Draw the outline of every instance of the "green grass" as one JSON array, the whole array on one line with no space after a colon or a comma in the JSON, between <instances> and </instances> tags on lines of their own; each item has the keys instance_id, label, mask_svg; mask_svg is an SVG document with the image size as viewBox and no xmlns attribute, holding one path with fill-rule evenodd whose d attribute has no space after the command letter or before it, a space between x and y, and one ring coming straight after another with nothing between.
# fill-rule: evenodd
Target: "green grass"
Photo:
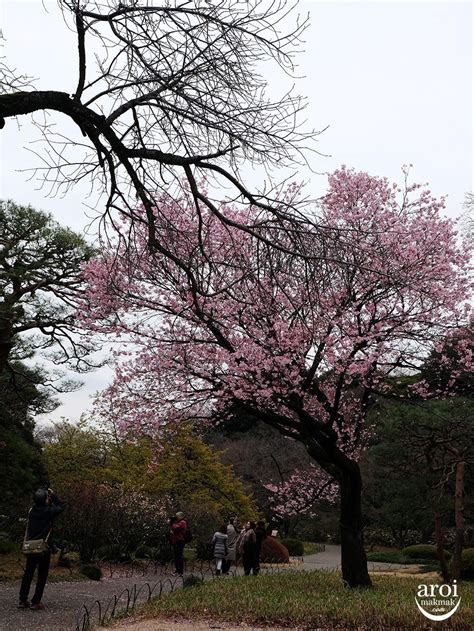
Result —
<instances>
[{"instance_id":1,"label":"green grass","mask_svg":"<svg viewBox=\"0 0 474 631\"><path fill-rule=\"evenodd\" d=\"M416 607L414 597L421 579L374 576L374 589L347 589L342 586L340 573L315 571L311 572L292 572L254 577L242 577L226 580L212 580L201 585L169 594L139 608L140 619L146 618L201 619L232 622L242 621L248 624L279 625L292 628L369 629L379 631L391 629L427 629L431 628ZM474 613L470 608L474 595L474 583L463 583L458 587L462 600L460 608L448 624L438 624L437 629L465 630L474 628Z\"/></svg>"},{"instance_id":2,"label":"green grass","mask_svg":"<svg viewBox=\"0 0 474 631\"><path fill-rule=\"evenodd\" d=\"M196 549L188 546L185 546L184 551L184 559L189 561L197 559L196 558Z\"/></svg>"},{"instance_id":3,"label":"green grass","mask_svg":"<svg viewBox=\"0 0 474 631\"><path fill-rule=\"evenodd\" d=\"M307 541L303 542L304 551L304 555L310 555L318 553L322 551L323 551L323 546L320 544L312 542L305 542Z\"/></svg>"}]
</instances>

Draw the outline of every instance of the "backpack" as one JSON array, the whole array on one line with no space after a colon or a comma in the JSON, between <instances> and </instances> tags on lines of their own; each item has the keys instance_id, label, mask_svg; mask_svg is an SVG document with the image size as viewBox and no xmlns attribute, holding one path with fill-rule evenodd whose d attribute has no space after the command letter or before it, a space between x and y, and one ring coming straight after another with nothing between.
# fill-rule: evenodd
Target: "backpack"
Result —
<instances>
[{"instance_id":1,"label":"backpack","mask_svg":"<svg viewBox=\"0 0 474 631\"><path fill-rule=\"evenodd\" d=\"M191 531L189 527L187 527L184 534L184 541L185 543L189 543L193 540L193 536Z\"/></svg>"}]
</instances>

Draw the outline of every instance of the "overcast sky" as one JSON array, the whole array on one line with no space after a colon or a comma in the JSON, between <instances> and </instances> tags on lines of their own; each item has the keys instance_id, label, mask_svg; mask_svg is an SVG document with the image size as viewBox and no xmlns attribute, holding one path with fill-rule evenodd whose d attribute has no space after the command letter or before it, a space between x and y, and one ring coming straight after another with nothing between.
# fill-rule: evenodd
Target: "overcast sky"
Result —
<instances>
[{"instance_id":1,"label":"overcast sky","mask_svg":"<svg viewBox=\"0 0 474 631\"><path fill-rule=\"evenodd\" d=\"M306 115L309 126L320 129L330 126L319 138L318 149L329 157L314 156L312 170L322 174L343 164L396 180L400 180L400 166L412 162L414 181L429 182L435 195L448 194L448 213L453 216L460 215L465 192L473 190L473 117L472 44L473 14L471 2L377 2L341 2L300 1L299 12L310 13L311 25L305 35L304 51L299 58L297 91L310 99ZM76 42L74 36L65 26L54 2L46 1L47 13L40 0L0 0L0 27L6 40L4 55L17 69L39 78L35 88L74 91L76 80ZM38 136L26 117L19 120L20 130L11 118L0 133L0 197L51 211L60 222L80 231L89 223L83 204L88 189L74 190L62 199L50 198L35 179L27 181L28 175L21 170L38 164L38 159L25 148L39 148L30 144ZM63 396L63 403L49 419L65 416L75 420L89 407L91 393L105 386L111 374L104 369L87 377L85 386L81 391ZM325 176L301 172L314 196L321 195L325 187Z\"/></svg>"}]
</instances>

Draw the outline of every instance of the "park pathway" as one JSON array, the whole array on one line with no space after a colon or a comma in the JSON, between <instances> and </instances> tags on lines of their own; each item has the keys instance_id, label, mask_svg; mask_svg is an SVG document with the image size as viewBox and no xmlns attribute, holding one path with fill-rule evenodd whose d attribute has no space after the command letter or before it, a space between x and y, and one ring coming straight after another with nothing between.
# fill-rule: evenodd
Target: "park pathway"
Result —
<instances>
[{"instance_id":1,"label":"park pathway","mask_svg":"<svg viewBox=\"0 0 474 631\"><path fill-rule=\"evenodd\" d=\"M94 581L77 581L50 583L46 585L43 601L46 607L44 611L17 610L19 584L6 585L0 585L0 631L73 631L75 627L78 613L82 610L84 604L91 608L97 599L105 606L114 595L119 595L124 589L132 589L135 583L138 588L146 583L153 585L160 581L165 581L167 577L157 574L117 578L103 578L100 582ZM145 599L147 594L145 589L142 594ZM170 585L165 585L165 589L169 589Z\"/></svg>"},{"instance_id":2,"label":"park pathway","mask_svg":"<svg viewBox=\"0 0 474 631\"><path fill-rule=\"evenodd\" d=\"M316 554L305 556L303 563L298 569L311 570L341 570L341 547L337 545L326 544L324 551ZM377 571L380 572L392 572L409 569L415 567L403 564L374 562L369 561L368 566L369 572Z\"/></svg>"}]
</instances>

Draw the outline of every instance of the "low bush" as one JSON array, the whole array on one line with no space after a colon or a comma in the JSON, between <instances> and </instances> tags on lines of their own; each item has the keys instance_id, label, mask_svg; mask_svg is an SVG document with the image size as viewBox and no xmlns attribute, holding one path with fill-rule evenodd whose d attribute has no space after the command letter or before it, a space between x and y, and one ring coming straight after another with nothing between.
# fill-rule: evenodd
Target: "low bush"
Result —
<instances>
[{"instance_id":1,"label":"low bush","mask_svg":"<svg viewBox=\"0 0 474 631\"><path fill-rule=\"evenodd\" d=\"M369 552L366 554L367 560L372 562L395 563L403 564L411 560L400 552L396 551L391 552Z\"/></svg>"},{"instance_id":2,"label":"low bush","mask_svg":"<svg viewBox=\"0 0 474 631\"><path fill-rule=\"evenodd\" d=\"M19 545L15 542L7 540L0 540L0 554L7 554L19 550Z\"/></svg>"},{"instance_id":3,"label":"low bush","mask_svg":"<svg viewBox=\"0 0 474 631\"><path fill-rule=\"evenodd\" d=\"M262 562L272 563L289 563L289 553L286 547L280 542L271 536L267 536L262 542L261 557Z\"/></svg>"},{"instance_id":4,"label":"low bush","mask_svg":"<svg viewBox=\"0 0 474 631\"><path fill-rule=\"evenodd\" d=\"M79 553L75 552L69 552L64 554L60 554L57 563L57 567L61 567L70 568L74 565L80 563L80 557Z\"/></svg>"},{"instance_id":5,"label":"low bush","mask_svg":"<svg viewBox=\"0 0 474 631\"><path fill-rule=\"evenodd\" d=\"M197 541L196 546L196 559L201 560L212 560L214 557L213 551L213 547L211 543L201 541Z\"/></svg>"},{"instance_id":6,"label":"low bush","mask_svg":"<svg viewBox=\"0 0 474 631\"><path fill-rule=\"evenodd\" d=\"M141 545L136 549L135 553L135 557L139 559L155 558L156 554L157 549L150 546L145 545Z\"/></svg>"},{"instance_id":7,"label":"low bush","mask_svg":"<svg viewBox=\"0 0 474 631\"><path fill-rule=\"evenodd\" d=\"M172 547L168 542L157 547L152 549L152 558L162 564L170 562L173 558L173 551Z\"/></svg>"},{"instance_id":8,"label":"low bush","mask_svg":"<svg viewBox=\"0 0 474 631\"><path fill-rule=\"evenodd\" d=\"M88 578L95 581L100 581L102 576L102 571L98 566L89 564L81 567L80 572L82 574Z\"/></svg>"},{"instance_id":9,"label":"low bush","mask_svg":"<svg viewBox=\"0 0 474 631\"><path fill-rule=\"evenodd\" d=\"M288 551L290 556L295 556L300 557L304 555L304 547L303 542L297 539L288 538L282 540L281 543Z\"/></svg>"},{"instance_id":10,"label":"low bush","mask_svg":"<svg viewBox=\"0 0 474 631\"><path fill-rule=\"evenodd\" d=\"M119 545L111 544L113 545L103 546L98 548L94 557L96 559L102 559L119 563L126 563L131 561L131 555L128 553L123 551Z\"/></svg>"},{"instance_id":11,"label":"low bush","mask_svg":"<svg viewBox=\"0 0 474 631\"><path fill-rule=\"evenodd\" d=\"M202 578L198 576L194 575L190 574L192 575L186 576L183 580L183 587L185 588L189 588L194 587L203 583L204 582Z\"/></svg>"},{"instance_id":12,"label":"low bush","mask_svg":"<svg viewBox=\"0 0 474 631\"><path fill-rule=\"evenodd\" d=\"M402 554L407 557L413 559L419 559L426 560L424 559L438 560L437 547L434 545L422 544L405 547L402 551ZM444 550L446 559L450 559L451 555L448 551Z\"/></svg>"},{"instance_id":13,"label":"low bush","mask_svg":"<svg viewBox=\"0 0 474 631\"><path fill-rule=\"evenodd\" d=\"M462 555L462 563L461 578L469 580L474 580L474 548L468 548L463 550Z\"/></svg>"}]
</instances>

